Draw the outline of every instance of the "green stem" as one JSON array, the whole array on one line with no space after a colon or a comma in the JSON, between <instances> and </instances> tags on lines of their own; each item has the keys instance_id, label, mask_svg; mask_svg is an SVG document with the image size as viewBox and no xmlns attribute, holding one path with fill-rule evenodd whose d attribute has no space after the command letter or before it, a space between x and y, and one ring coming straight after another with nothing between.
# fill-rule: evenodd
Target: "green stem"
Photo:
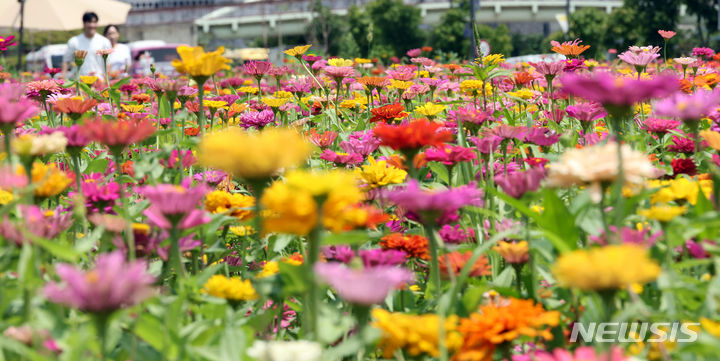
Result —
<instances>
[{"instance_id":1,"label":"green stem","mask_svg":"<svg viewBox=\"0 0 720 361\"><path fill-rule=\"evenodd\" d=\"M426 228L427 236L429 240L430 256L430 278L434 284L435 290L436 313L438 317L438 342L440 354L440 360L446 361L448 358L447 348L445 344L445 318L444 313L440 306L440 303L442 295L442 288L439 271L438 253L442 241L436 231L434 226L428 225Z\"/></svg>"},{"instance_id":2,"label":"green stem","mask_svg":"<svg viewBox=\"0 0 720 361\"><path fill-rule=\"evenodd\" d=\"M122 164L122 151L117 154L114 154L117 181L119 185L119 197L121 205L120 212L126 224L124 234L125 232L125 238L128 249L128 256L130 260L134 260L136 256L135 251L135 247L134 236L132 230L132 220L130 219L127 201L121 180L122 174L121 166Z\"/></svg>"},{"instance_id":3,"label":"green stem","mask_svg":"<svg viewBox=\"0 0 720 361\"><path fill-rule=\"evenodd\" d=\"M198 94L199 106L198 121L200 129L201 134L204 135L205 133L205 116L203 100L204 92L204 81L202 84L198 82Z\"/></svg>"}]
</instances>

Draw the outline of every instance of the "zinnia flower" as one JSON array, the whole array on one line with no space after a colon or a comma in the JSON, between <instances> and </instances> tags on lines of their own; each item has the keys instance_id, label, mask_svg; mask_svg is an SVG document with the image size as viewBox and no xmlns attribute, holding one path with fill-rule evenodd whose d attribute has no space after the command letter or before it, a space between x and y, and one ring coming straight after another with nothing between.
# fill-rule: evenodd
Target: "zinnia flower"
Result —
<instances>
[{"instance_id":1,"label":"zinnia flower","mask_svg":"<svg viewBox=\"0 0 720 361\"><path fill-rule=\"evenodd\" d=\"M429 259L429 242L426 237L419 235L404 235L400 233L392 233L382 238L379 244L384 249L391 249L403 251L407 256L408 258L413 257L421 259Z\"/></svg>"},{"instance_id":2,"label":"zinnia flower","mask_svg":"<svg viewBox=\"0 0 720 361\"><path fill-rule=\"evenodd\" d=\"M232 303L242 301L256 300L259 297L249 280L243 280L237 277L227 277L223 275L214 275L203 285L203 292L219 298L223 298Z\"/></svg>"},{"instance_id":3,"label":"zinnia flower","mask_svg":"<svg viewBox=\"0 0 720 361\"><path fill-rule=\"evenodd\" d=\"M131 144L140 142L153 135L156 129L151 120L146 118L138 121L132 120L128 120L106 121L99 118L92 120L86 120L81 127L81 134L85 137L102 144L107 145L113 155L120 154L125 147Z\"/></svg>"},{"instance_id":4,"label":"zinnia flower","mask_svg":"<svg viewBox=\"0 0 720 361\"><path fill-rule=\"evenodd\" d=\"M410 356L417 357L421 355L428 355L435 358L439 357L439 342L440 320L436 314L410 315L399 312L390 312L380 308L372 310L372 315L375 320L371 325L382 332L378 346L382 351L383 358L392 359L396 351L400 349L405 350ZM444 328L445 337L443 341L445 348L451 352L461 347L462 343L462 337L457 331L458 318L454 314L445 319Z\"/></svg>"},{"instance_id":5,"label":"zinnia flower","mask_svg":"<svg viewBox=\"0 0 720 361\"><path fill-rule=\"evenodd\" d=\"M304 340L288 341L268 341L256 340L251 347L247 348L247 355L258 361L320 361L322 358L322 346L318 343Z\"/></svg>"},{"instance_id":6,"label":"zinnia flower","mask_svg":"<svg viewBox=\"0 0 720 361\"><path fill-rule=\"evenodd\" d=\"M542 351L534 354L532 357L532 361L569 361L573 360L592 361L629 361L632 359L623 355L623 350L619 347L611 347L610 352L602 352L596 351L593 347L585 346L581 346L573 351L569 351L558 348L554 349L552 353L546 351Z\"/></svg>"},{"instance_id":7,"label":"zinnia flower","mask_svg":"<svg viewBox=\"0 0 720 361\"><path fill-rule=\"evenodd\" d=\"M470 251L460 252L456 251L441 255L438 257L440 274L446 279L450 277L450 271L455 275L453 276L458 276L467 263L472 257L472 252ZM471 266L469 276L473 277L486 276L491 274L491 267L486 256L482 254Z\"/></svg>"},{"instance_id":8,"label":"zinnia flower","mask_svg":"<svg viewBox=\"0 0 720 361\"><path fill-rule=\"evenodd\" d=\"M268 129L255 133L244 132L236 128L231 128L219 132L211 133L205 136L198 147L198 160L200 164L223 170L229 174L247 179L261 179L269 177L281 169L297 165L306 159L311 150L310 146L296 130L281 128Z\"/></svg>"},{"instance_id":9,"label":"zinnia flower","mask_svg":"<svg viewBox=\"0 0 720 361\"><path fill-rule=\"evenodd\" d=\"M162 184L154 186L145 186L139 189L139 193L150 201L150 207L143 212L153 224L164 229L169 229L176 226L180 229L187 229L209 221L202 210L196 209L208 190L203 186L199 186L191 187L187 186L189 179L184 182L186 185L180 186L172 184Z\"/></svg>"},{"instance_id":10,"label":"zinnia flower","mask_svg":"<svg viewBox=\"0 0 720 361\"><path fill-rule=\"evenodd\" d=\"M599 291L606 290L623 289L632 284L644 284L655 280L659 274L661 270L657 263L649 257L648 252L643 246L632 244L623 244L577 250L560 255L553 267L553 272L560 285L588 291L590 290Z\"/></svg>"},{"instance_id":11,"label":"zinnia flower","mask_svg":"<svg viewBox=\"0 0 720 361\"><path fill-rule=\"evenodd\" d=\"M201 46L193 47L182 45L177 47L177 51L181 59L172 60L172 64L179 73L188 75L192 77L202 77L206 79L221 70L226 70L231 68L226 64L231 61L223 56L225 49L221 46L216 51L206 53Z\"/></svg>"},{"instance_id":12,"label":"zinnia flower","mask_svg":"<svg viewBox=\"0 0 720 361\"><path fill-rule=\"evenodd\" d=\"M395 120L399 120L409 115L405 110L405 106L399 103L395 103L393 104L389 104L378 108L370 109L373 116L369 121L372 122L379 122L377 121L387 122Z\"/></svg>"},{"instance_id":13,"label":"zinnia flower","mask_svg":"<svg viewBox=\"0 0 720 361\"><path fill-rule=\"evenodd\" d=\"M25 97L25 91L21 84L0 84L0 129L4 134L8 134L17 124L21 124L38 113L39 110L35 102Z\"/></svg>"},{"instance_id":14,"label":"zinnia flower","mask_svg":"<svg viewBox=\"0 0 720 361\"><path fill-rule=\"evenodd\" d=\"M364 188L369 189L381 187L392 184L398 184L403 182L407 176L407 172L390 165L384 160L376 161L371 155L368 159L368 164L355 169L355 174L362 180Z\"/></svg>"},{"instance_id":15,"label":"zinnia flower","mask_svg":"<svg viewBox=\"0 0 720 361\"><path fill-rule=\"evenodd\" d=\"M590 45L579 45L583 41L576 39L571 42L566 42L560 43L556 41L551 41L552 51L566 56L572 58L577 57L581 54L586 50L590 48Z\"/></svg>"},{"instance_id":16,"label":"zinnia flower","mask_svg":"<svg viewBox=\"0 0 720 361\"><path fill-rule=\"evenodd\" d=\"M381 145L385 145L397 150L400 149L417 149L426 146L439 146L453 138L452 133L446 130L440 130L442 124L428 122L427 120L420 120L399 125L388 125L384 123L379 123L373 130L374 135L381 140Z\"/></svg>"},{"instance_id":17,"label":"zinnia flower","mask_svg":"<svg viewBox=\"0 0 720 361\"><path fill-rule=\"evenodd\" d=\"M381 266L357 270L349 268L341 263L315 263L314 270L318 277L336 290L340 297L349 302L362 305L370 305L382 303L390 292L402 285L414 281L414 274L407 269L390 266Z\"/></svg>"},{"instance_id":18,"label":"zinnia flower","mask_svg":"<svg viewBox=\"0 0 720 361\"><path fill-rule=\"evenodd\" d=\"M86 312L105 314L121 308L134 305L141 302L154 294L153 284L156 279L146 272L147 268L146 262L141 260L130 262L125 262L125 256L120 250L107 254L100 254L97 259L95 268L89 271L82 271L68 264L57 264L54 269L64 284L52 282L46 285L44 289L45 296L52 302L79 309Z\"/></svg>"},{"instance_id":19,"label":"zinnia flower","mask_svg":"<svg viewBox=\"0 0 720 361\"><path fill-rule=\"evenodd\" d=\"M471 182L470 184L443 190L431 190L421 189L418 182L412 178L405 187L388 190L383 193L384 198L406 210L419 214L423 214L427 221L434 221L445 213L455 211L465 206L482 206L482 191L476 188L476 184Z\"/></svg>"},{"instance_id":20,"label":"zinnia flower","mask_svg":"<svg viewBox=\"0 0 720 361\"><path fill-rule=\"evenodd\" d=\"M621 77L617 77L605 72L595 72L590 75L578 74L566 74L560 79L564 92L603 104L603 106L623 106L628 107L639 102L645 101L651 98L659 98L671 94L679 88L677 77L666 75L660 75L647 79L632 79Z\"/></svg>"}]
</instances>

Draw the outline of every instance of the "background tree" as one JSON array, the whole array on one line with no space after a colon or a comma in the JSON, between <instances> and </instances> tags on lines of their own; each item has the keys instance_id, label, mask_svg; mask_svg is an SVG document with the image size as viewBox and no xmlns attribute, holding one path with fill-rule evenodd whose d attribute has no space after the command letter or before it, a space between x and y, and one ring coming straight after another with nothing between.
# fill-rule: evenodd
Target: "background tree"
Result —
<instances>
[{"instance_id":1,"label":"background tree","mask_svg":"<svg viewBox=\"0 0 720 361\"><path fill-rule=\"evenodd\" d=\"M633 25L643 44L630 44L633 45L663 45L664 42L662 38L656 31L660 29L667 30L676 29L679 16L679 8L682 0L624 0L623 7L633 10ZM614 22L609 22L614 26Z\"/></svg>"},{"instance_id":2,"label":"background tree","mask_svg":"<svg viewBox=\"0 0 720 361\"><path fill-rule=\"evenodd\" d=\"M717 31L718 11L715 6L716 4L716 0L686 0L682 1L687 5L687 11L688 13L696 16L697 22L697 34L701 42L701 45L705 45L709 44L710 36L711 33Z\"/></svg>"},{"instance_id":3,"label":"background tree","mask_svg":"<svg viewBox=\"0 0 720 361\"><path fill-rule=\"evenodd\" d=\"M639 28L635 21L636 14L633 9L625 7L621 7L613 9L608 19L605 33L604 42L605 47L609 49L612 48L616 49L620 52L632 45L644 45L640 35ZM657 32L658 28L653 31Z\"/></svg>"},{"instance_id":4,"label":"background tree","mask_svg":"<svg viewBox=\"0 0 720 361\"><path fill-rule=\"evenodd\" d=\"M433 28L431 34L431 43L433 48L441 50L445 52L453 52L464 58L469 52L471 42L465 32L469 18L468 13L457 7L448 10L441 17L440 23Z\"/></svg>"},{"instance_id":5,"label":"background tree","mask_svg":"<svg viewBox=\"0 0 720 361\"><path fill-rule=\"evenodd\" d=\"M368 57L371 49L370 45L373 38L371 28L371 22L365 11L361 8L353 4L348 10L347 18L348 32L359 49L359 55L363 57Z\"/></svg>"},{"instance_id":6,"label":"background tree","mask_svg":"<svg viewBox=\"0 0 720 361\"><path fill-rule=\"evenodd\" d=\"M581 39L584 43L592 46L585 54L586 57L598 57L604 55L605 49L604 42L608 26L608 19L609 17L605 11L595 8L583 8L570 15L569 24L569 34L571 39Z\"/></svg>"},{"instance_id":7,"label":"background tree","mask_svg":"<svg viewBox=\"0 0 720 361\"><path fill-rule=\"evenodd\" d=\"M312 13L312 20L309 27L310 40L321 48L324 54L337 54L338 50L338 45L345 28L343 20L341 16L332 13L330 8L322 4L321 0L314 0L311 7Z\"/></svg>"},{"instance_id":8,"label":"background tree","mask_svg":"<svg viewBox=\"0 0 720 361\"><path fill-rule=\"evenodd\" d=\"M513 49L512 37L506 24L501 24L495 28L482 24L476 24L476 32L478 40L486 40L490 45L491 53L499 53L503 54L507 57L511 56Z\"/></svg>"},{"instance_id":9,"label":"background tree","mask_svg":"<svg viewBox=\"0 0 720 361\"><path fill-rule=\"evenodd\" d=\"M421 21L420 8L410 5L406 5L400 0L374 0L366 5L366 14L371 21L372 33L372 48L378 47L389 50L393 53L392 55L400 56L410 49L422 46L425 39L424 31L419 28Z\"/></svg>"}]
</instances>

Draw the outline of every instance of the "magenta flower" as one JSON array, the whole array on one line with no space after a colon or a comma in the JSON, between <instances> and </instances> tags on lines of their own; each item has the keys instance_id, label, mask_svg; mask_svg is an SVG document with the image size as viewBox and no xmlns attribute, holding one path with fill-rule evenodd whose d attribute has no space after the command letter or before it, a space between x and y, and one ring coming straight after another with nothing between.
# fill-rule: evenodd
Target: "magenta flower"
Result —
<instances>
[{"instance_id":1,"label":"magenta flower","mask_svg":"<svg viewBox=\"0 0 720 361\"><path fill-rule=\"evenodd\" d=\"M685 136L681 136L673 135L672 138L672 144L667 147L667 151L678 153L689 154L694 153L695 149L695 144L694 140L689 138ZM686 133L679 132L684 135Z\"/></svg>"},{"instance_id":2,"label":"magenta flower","mask_svg":"<svg viewBox=\"0 0 720 361\"><path fill-rule=\"evenodd\" d=\"M195 240L193 235L187 235L189 236L181 237L178 241L178 248L181 254L188 251L192 250L202 245L202 242L198 240ZM168 238L169 235L164 231L162 235L155 244L156 248L155 249L158 255L163 261L167 261L170 250L170 245L163 247L159 246L160 241Z\"/></svg>"},{"instance_id":3,"label":"magenta flower","mask_svg":"<svg viewBox=\"0 0 720 361\"><path fill-rule=\"evenodd\" d=\"M536 127L532 127L534 128L529 128L527 132L524 137L524 142L531 143L540 146L549 146L558 142L560 135L556 133L552 130L548 128Z\"/></svg>"},{"instance_id":4,"label":"magenta flower","mask_svg":"<svg viewBox=\"0 0 720 361\"><path fill-rule=\"evenodd\" d=\"M366 157L377 149L380 144L380 140L375 137L372 130L367 130L365 131L357 131L350 134L347 141L343 141L339 143L339 147L347 153L356 153Z\"/></svg>"},{"instance_id":5,"label":"magenta flower","mask_svg":"<svg viewBox=\"0 0 720 361\"><path fill-rule=\"evenodd\" d=\"M491 135L480 137L470 137L469 140L474 144L475 144L478 150L479 151L484 154L489 154L494 152L500 145L503 139L503 138L497 136Z\"/></svg>"},{"instance_id":6,"label":"magenta flower","mask_svg":"<svg viewBox=\"0 0 720 361\"><path fill-rule=\"evenodd\" d=\"M456 211L465 206L482 206L482 191L476 188L476 184L473 182L459 187L440 190L433 190L421 189L417 181L411 178L405 187L396 188L391 190L385 190L382 194L385 199L399 206L408 211L422 215L425 221L430 221L435 222L442 214Z\"/></svg>"},{"instance_id":7,"label":"magenta flower","mask_svg":"<svg viewBox=\"0 0 720 361\"><path fill-rule=\"evenodd\" d=\"M322 252L325 259L329 261L335 261L347 264L355 257L355 253L350 246L344 245L339 245L335 246L331 246L323 247Z\"/></svg>"},{"instance_id":8,"label":"magenta flower","mask_svg":"<svg viewBox=\"0 0 720 361\"><path fill-rule=\"evenodd\" d=\"M453 244L457 244L475 241L475 233L473 229L469 228L465 229L461 228L459 224L452 226L448 224L444 224L440 229L438 233L441 237L445 243Z\"/></svg>"},{"instance_id":9,"label":"magenta flower","mask_svg":"<svg viewBox=\"0 0 720 361\"><path fill-rule=\"evenodd\" d=\"M407 260L407 254L403 251L391 249L386 250L380 249L373 249L369 250L361 250L358 252L365 268L369 268L391 266L398 266L404 264Z\"/></svg>"},{"instance_id":10,"label":"magenta flower","mask_svg":"<svg viewBox=\"0 0 720 361\"><path fill-rule=\"evenodd\" d=\"M243 65L243 71L247 74L256 78L261 77L268 73L272 68L272 63L267 61L257 61L251 60Z\"/></svg>"},{"instance_id":11,"label":"magenta flower","mask_svg":"<svg viewBox=\"0 0 720 361\"><path fill-rule=\"evenodd\" d=\"M82 194L85 199L85 207L92 213L111 213L114 206L115 206L120 194L120 185L114 181L107 182L102 173L92 173L87 175L83 175L83 181L81 184ZM74 192L70 192L69 196L72 197L78 193Z\"/></svg>"},{"instance_id":12,"label":"magenta flower","mask_svg":"<svg viewBox=\"0 0 720 361\"><path fill-rule=\"evenodd\" d=\"M406 54L407 56L412 58L420 56L422 52L422 50L418 48L414 48L407 51Z\"/></svg>"},{"instance_id":13,"label":"magenta flower","mask_svg":"<svg viewBox=\"0 0 720 361\"><path fill-rule=\"evenodd\" d=\"M707 59L712 58L715 54L714 50L711 49L706 47L695 47L697 48L693 48L692 53L693 56L706 58Z\"/></svg>"},{"instance_id":14,"label":"magenta flower","mask_svg":"<svg viewBox=\"0 0 720 361\"><path fill-rule=\"evenodd\" d=\"M0 189L7 189L22 188L26 186L28 181L27 177L22 175L18 175L15 170L11 166L7 165L2 165L0 168Z\"/></svg>"},{"instance_id":15,"label":"magenta flower","mask_svg":"<svg viewBox=\"0 0 720 361\"><path fill-rule=\"evenodd\" d=\"M206 172L196 173L193 176L193 180L199 182L203 183L209 186L215 187L227 177L226 173L220 170L211 170Z\"/></svg>"},{"instance_id":16,"label":"magenta flower","mask_svg":"<svg viewBox=\"0 0 720 361\"><path fill-rule=\"evenodd\" d=\"M35 102L25 97L25 90L22 85L16 84L0 84L0 126L6 128L2 131L6 133L14 126L23 122L39 113L39 110Z\"/></svg>"},{"instance_id":17,"label":"magenta flower","mask_svg":"<svg viewBox=\"0 0 720 361\"><path fill-rule=\"evenodd\" d=\"M707 251L706 251L702 244L707 242L708 243L715 243L707 240L700 242L696 242L692 240L687 240L685 243L685 247L690 255L694 258L698 259L707 258L711 257Z\"/></svg>"},{"instance_id":18,"label":"magenta flower","mask_svg":"<svg viewBox=\"0 0 720 361\"><path fill-rule=\"evenodd\" d=\"M172 169L176 168L180 160L179 155L182 155L182 169L188 168L193 165L197 162L197 158L193 155L192 150L188 149L180 152L175 148L171 153L167 160L163 159L160 160L160 164L167 168Z\"/></svg>"},{"instance_id":19,"label":"magenta flower","mask_svg":"<svg viewBox=\"0 0 720 361\"><path fill-rule=\"evenodd\" d=\"M345 154L337 153L327 148L323 150L323 153L318 158L341 165L358 165L364 163L364 158L361 154L353 153Z\"/></svg>"},{"instance_id":20,"label":"magenta flower","mask_svg":"<svg viewBox=\"0 0 720 361\"><path fill-rule=\"evenodd\" d=\"M636 66L646 66L661 55L657 53L647 52L638 52L626 51L617 56L622 60L631 65Z\"/></svg>"},{"instance_id":21,"label":"magenta flower","mask_svg":"<svg viewBox=\"0 0 720 361\"><path fill-rule=\"evenodd\" d=\"M596 103L584 102L586 103L578 103L574 105L566 107L566 111L568 116L572 117L582 122L591 122L596 120L607 116L607 113L601 105Z\"/></svg>"},{"instance_id":22,"label":"magenta flower","mask_svg":"<svg viewBox=\"0 0 720 361\"><path fill-rule=\"evenodd\" d=\"M0 51L6 51L8 47L15 46L18 44L14 41L15 37L14 35L9 35L11 36L4 37L0 37Z\"/></svg>"},{"instance_id":23,"label":"magenta flower","mask_svg":"<svg viewBox=\"0 0 720 361\"><path fill-rule=\"evenodd\" d=\"M60 208L47 212L34 205L19 205L21 219L12 222L7 215L0 221L0 235L3 238L13 242L19 246L26 242L32 242L32 236L47 239L52 239L56 237L68 228L72 223L72 214L68 212L62 212Z\"/></svg>"},{"instance_id":24,"label":"magenta flower","mask_svg":"<svg viewBox=\"0 0 720 361\"><path fill-rule=\"evenodd\" d=\"M645 246L646 247L651 247L663 234L662 230L653 234L649 234L649 229L638 230L628 227L624 227L618 232L617 226L610 226L609 228L612 233L608 236L604 230L599 236L589 236L590 241L594 242L601 245L606 245L610 243L627 243Z\"/></svg>"},{"instance_id":25,"label":"magenta flower","mask_svg":"<svg viewBox=\"0 0 720 361\"><path fill-rule=\"evenodd\" d=\"M56 272L62 281L62 284L51 282L44 287L44 294L52 302L79 309L86 312L106 314L121 308L137 304L152 296L156 292L152 286L155 281L154 277L146 272L147 266L144 261L125 262L125 254L119 251L99 255L94 269L87 271L79 270L68 264L58 264L55 268Z\"/></svg>"},{"instance_id":26,"label":"magenta flower","mask_svg":"<svg viewBox=\"0 0 720 361\"><path fill-rule=\"evenodd\" d=\"M316 263L314 267L314 271L321 280L327 283L336 290L340 297L349 302L362 305L371 305L383 302L391 291L407 283L414 281L414 276L412 272L406 269L389 266L382 266L357 270L349 268L341 263Z\"/></svg>"},{"instance_id":27,"label":"magenta flower","mask_svg":"<svg viewBox=\"0 0 720 361\"><path fill-rule=\"evenodd\" d=\"M541 167L533 167L528 170L523 172L519 171L506 173L502 172L495 175L494 180L505 193L515 198L520 198L526 193L532 191L536 191L539 187L541 181L545 175L545 169Z\"/></svg>"},{"instance_id":28,"label":"magenta flower","mask_svg":"<svg viewBox=\"0 0 720 361\"><path fill-rule=\"evenodd\" d=\"M662 99L655 104L654 109L655 113L661 116L676 118L682 120L700 120L709 114L720 105L720 93L700 90L690 94L682 92L678 92L667 98Z\"/></svg>"},{"instance_id":29,"label":"magenta flower","mask_svg":"<svg viewBox=\"0 0 720 361\"><path fill-rule=\"evenodd\" d=\"M678 129L676 128L682 124L682 122L670 119L654 118L647 118L643 124L642 128L650 132L658 134L664 134L671 130Z\"/></svg>"},{"instance_id":30,"label":"magenta flower","mask_svg":"<svg viewBox=\"0 0 720 361\"><path fill-rule=\"evenodd\" d=\"M250 128L254 128L260 130L269 124L275 121L275 117L274 112L270 109L266 109L259 112L248 112L240 115L239 120L239 125L246 129Z\"/></svg>"},{"instance_id":31,"label":"magenta flower","mask_svg":"<svg viewBox=\"0 0 720 361\"><path fill-rule=\"evenodd\" d=\"M477 158L477 155L474 149L465 147L448 145L447 144L440 147L434 147L428 148L425 152L426 160L431 161L437 161L449 166L462 162L470 161Z\"/></svg>"},{"instance_id":32,"label":"magenta flower","mask_svg":"<svg viewBox=\"0 0 720 361\"><path fill-rule=\"evenodd\" d=\"M534 361L570 361L574 360L591 361L629 361L629 358L624 356L622 348L616 347L612 348L609 353L596 352L594 348L587 346L579 347L573 352L557 348L551 353L543 351L536 353L532 359Z\"/></svg>"},{"instance_id":33,"label":"magenta flower","mask_svg":"<svg viewBox=\"0 0 720 361\"><path fill-rule=\"evenodd\" d=\"M143 212L153 224L163 229L169 229L176 226L181 229L185 229L209 222L209 218L204 211L197 209L198 205L203 198L208 189L202 185L193 187L189 187L189 179L185 179L182 186L171 184L162 184L154 186L146 186L140 188L139 193L148 199L151 203L150 207Z\"/></svg>"},{"instance_id":34,"label":"magenta flower","mask_svg":"<svg viewBox=\"0 0 720 361\"><path fill-rule=\"evenodd\" d=\"M515 139L522 140L529 129L523 126L513 126L506 124L501 124L483 133L487 136L494 136L502 138L503 140L510 139Z\"/></svg>"},{"instance_id":35,"label":"magenta flower","mask_svg":"<svg viewBox=\"0 0 720 361\"><path fill-rule=\"evenodd\" d=\"M603 104L603 106L612 106L629 107L636 103L669 95L679 89L678 78L668 75L659 75L647 80L643 79L634 79L622 77L617 77L605 72L600 72L588 75L566 74L560 80L566 93Z\"/></svg>"}]
</instances>

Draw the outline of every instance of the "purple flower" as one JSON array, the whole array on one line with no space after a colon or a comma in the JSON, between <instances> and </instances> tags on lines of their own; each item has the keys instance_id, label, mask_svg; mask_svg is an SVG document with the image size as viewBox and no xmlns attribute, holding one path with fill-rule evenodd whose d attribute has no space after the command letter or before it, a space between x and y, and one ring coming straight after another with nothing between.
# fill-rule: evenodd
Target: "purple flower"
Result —
<instances>
[{"instance_id":1,"label":"purple flower","mask_svg":"<svg viewBox=\"0 0 720 361\"><path fill-rule=\"evenodd\" d=\"M371 305L383 302L390 292L403 284L414 281L414 276L412 272L406 269L389 266L382 266L357 270L349 268L343 264L339 263L317 263L314 267L314 271L321 280L327 283L336 290L339 295L348 302L364 305Z\"/></svg>"},{"instance_id":2,"label":"purple flower","mask_svg":"<svg viewBox=\"0 0 720 361\"><path fill-rule=\"evenodd\" d=\"M444 224L440 229L438 233L441 237L445 243L453 244L457 244L475 241L475 234L474 230L470 228L466 229L461 228L459 224L452 226L448 224Z\"/></svg>"},{"instance_id":3,"label":"purple flower","mask_svg":"<svg viewBox=\"0 0 720 361\"><path fill-rule=\"evenodd\" d=\"M500 145L503 139L503 138L493 135L488 135L481 137L470 137L469 140L474 144L475 144L478 150L479 151L484 154L489 154L494 152Z\"/></svg>"},{"instance_id":4,"label":"purple flower","mask_svg":"<svg viewBox=\"0 0 720 361\"><path fill-rule=\"evenodd\" d=\"M656 114L667 117L676 118L682 120L700 120L717 108L720 103L720 93L700 90L690 94L682 92L676 93L670 97L659 101L654 105L654 110Z\"/></svg>"},{"instance_id":5,"label":"purple flower","mask_svg":"<svg viewBox=\"0 0 720 361\"><path fill-rule=\"evenodd\" d=\"M140 188L139 193L150 201L151 206L143 212L153 224L163 229L169 229L176 225L181 229L185 229L209 222L209 217L207 217L204 211L197 209L198 205L203 198L208 189L202 185L193 187L189 187L189 178L184 181L182 186L171 184L162 184L154 186L145 186Z\"/></svg>"},{"instance_id":6,"label":"purple flower","mask_svg":"<svg viewBox=\"0 0 720 361\"><path fill-rule=\"evenodd\" d=\"M709 241L697 242L690 240L686 240L685 247L690 255L694 258L700 259L705 258L709 258L710 256L701 244Z\"/></svg>"},{"instance_id":7,"label":"purple flower","mask_svg":"<svg viewBox=\"0 0 720 361\"><path fill-rule=\"evenodd\" d=\"M259 112L248 112L241 115L239 121L239 125L246 129L250 128L254 128L260 130L275 120L274 112L270 109L266 109Z\"/></svg>"},{"instance_id":8,"label":"purple flower","mask_svg":"<svg viewBox=\"0 0 720 361\"><path fill-rule=\"evenodd\" d=\"M99 313L108 313L124 307L135 305L152 296L156 292L152 286L155 281L154 277L146 272L147 264L143 261L126 262L124 253L118 251L107 254L98 255L95 268L89 271L82 271L68 264L58 264L55 268L56 272L62 281L62 284L51 282L44 287L44 294L52 302L79 309L86 312Z\"/></svg>"},{"instance_id":9,"label":"purple flower","mask_svg":"<svg viewBox=\"0 0 720 361\"><path fill-rule=\"evenodd\" d=\"M355 253L350 246L344 245L338 245L336 246L327 246L322 249L322 253L326 260L331 261L336 261L341 262L347 264L355 257Z\"/></svg>"},{"instance_id":10,"label":"purple flower","mask_svg":"<svg viewBox=\"0 0 720 361\"><path fill-rule=\"evenodd\" d=\"M410 179L406 186L389 190L383 192L384 198L408 211L411 211L424 217L426 221L437 221L437 218L444 213L452 212L469 205L476 206L482 206L482 191L476 187L476 183L472 182L467 185L441 190L431 190L421 189L418 182L414 179Z\"/></svg>"},{"instance_id":11,"label":"purple flower","mask_svg":"<svg viewBox=\"0 0 720 361\"><path fill-rule=\"evenodd\" d=\"M529 128L527 132L524 137L524 141L535 144L539 146L549 146L558 142L560 135L555 133L554 131L547 128Z\"/></svg>"},{"instance_id":12,"label":"purple flower","mask_svg":"<svg viewBox=\"0 0 720 361\"><path fill-rule=\"evenodd\" d=\"M667 147L667 151L678 153L689 154L694 153L695 149L695 143L692 139L682 136L672 135L672 144Z\"/></svg>"},{"instance_id":13,"label":"purple flower","mask_svg":"<svg viewBox=\"0 0 720 361\"><path fill-rule=\"evenodd\" d=\"M23 122L39 113L39 110L35 102L25 97L25 90L23 86L18 84L0 84L0 123L3 127L12 126Z\"/></svg>"},{"instance_id":14,"label":"purple flower","mask_svg":"<svg viewBox=\"0 0 720 361\"><path fill-rule=\"evenodd\" d=\"M494 179L495 181L505 193L515 198L519 198L529 191L536 191L539 187L541 181L545 175L545 169L541 167L533 167L528 170L523 172L500 173L495 175Z\"/></svg>"},{"instance_id":15,"label":"purple flower","mask_svg":"<svg viewBox=\"0 0 720 361\"><path fill-rule=\"evenodd\" d=\"M679 87L677 77L668 75L659 75L649 79L632 79L624 77L617 77L605 72L596 72L589 75L571 74L564 75L560 80L563 86L563 91L569 94L600 103L606 106L610 105L628 107L636 103L653 98L664 97L676 91Z\"/></svg>"},{"instance_id":16,"label":"purple flower","mask_svg":"<svg viewBox=\"0 0 720 361\"><path fill-rule=\"evenodd\" d=\"M0 236L15 243L18 247L27 241L32 242L31 238L26 237L26 235L47 239L52 239L56 237L70 226L72 222L72 214L68 212L62 212L60 208L53 211L46 212L34 205L19 205L21 219L12 222L6 215L0 222Z\"/></svg>"},{"instance_id":17,"label":"purple flower","mask_svg":"<svg viewBox=\"0 0 720 361\"><path fill-rule=\"evenodd\" d=\"M569 106L566 109L567 114L572 117L582 122L591 122L596 120L607 116L607 113L601 105L596 103L584 102L586 103L579 103L575 105Z\"/></svg>"},{"instance_id":18,"label":"purple flower","mask_svg":"<svg viewBox=\"0 0 720 361\"><path fill-rule=\"evenodd\" d=\"M403 251L391 249L386 250L380 249L373 249L369 250L361 250L358 252L365 268L369 268L387 266L396 266L404 264L407 259L407 254Z\"/></svg>"}]
</instances>

